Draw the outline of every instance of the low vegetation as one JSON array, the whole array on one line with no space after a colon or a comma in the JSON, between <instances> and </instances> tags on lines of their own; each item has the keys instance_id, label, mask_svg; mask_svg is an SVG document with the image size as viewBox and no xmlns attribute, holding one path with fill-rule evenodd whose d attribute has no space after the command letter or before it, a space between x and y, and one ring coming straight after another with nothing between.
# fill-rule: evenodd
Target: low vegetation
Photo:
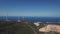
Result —
<instances>
[{"instance_id":1,"label":"low vegetation","mask_svg":"<svg viewBox=\"0 0 60 34\"><path fill-rule=\"evenodd\" d=\"M46 26L46 23L40 23L40 25L38 27L34 25L31 21L23 21L19 22L13 21L0 21L0 34L58 34L60 33L50 32L39 32L39 30L37 29L39 29Z\"/></svg>"}]
</instances>

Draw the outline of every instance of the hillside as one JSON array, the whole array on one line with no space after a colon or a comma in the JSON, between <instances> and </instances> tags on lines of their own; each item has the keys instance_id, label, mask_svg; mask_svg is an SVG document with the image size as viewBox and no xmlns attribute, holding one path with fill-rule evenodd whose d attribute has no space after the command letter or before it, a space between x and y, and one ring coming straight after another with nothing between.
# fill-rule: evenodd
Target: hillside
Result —
<instances>
[{"instance_id":1,"label":"hillside","mask_svg":"<svg viewBox=\"0 0 60 34\"><path fill-rule=\"evenodd\" d=\"M17 22L15 21L9 21L11 22L3 21L4 22L0 21L0 34L36 34L35 29L31 26L32 24L31 25L26 21Z\"/></svg>"},{"instance_id":2,"label":"hillside","mask_svg":"<svg viewBox=\"0 0 60 34\"><path fill-rule=\"evenodd\" d=\"M60 28L59 27L60 27L60 25L56 23L39 23L40 24L39 26L36 26L37 23L34 24L34 23L32 23L31 21L25 21L25 20L23 20L21 22L17 22L17 21L0 21L0 34L60 34L60 32L57 31L57 30L60 30ZM54 31L52 31L50 30L51 27L56 27L57 28L57 30L55 29L55 30L53 29ZM56 25L59 25L59 26L56 27ZM47 26L47 27L46 27ZM55 30L56 30L56 31Z\"/></svg>"}]
</instances>

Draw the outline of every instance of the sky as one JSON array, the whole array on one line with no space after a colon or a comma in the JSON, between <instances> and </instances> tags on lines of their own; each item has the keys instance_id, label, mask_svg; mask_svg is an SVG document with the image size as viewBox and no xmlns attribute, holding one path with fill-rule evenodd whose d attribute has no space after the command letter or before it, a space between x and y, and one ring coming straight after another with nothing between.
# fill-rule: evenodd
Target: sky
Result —
<instances>
[{"instance_id":1,"label":"sky","mask_svg":"<svg viewBox=\"0 0 60 34\"><path fill-rule=\"evenodd\" d=\"M6 16L8 12L8 16L35 16L48 17L60 17L60 0L0 0L0 16Z\"/></svg>"}]
</instances>

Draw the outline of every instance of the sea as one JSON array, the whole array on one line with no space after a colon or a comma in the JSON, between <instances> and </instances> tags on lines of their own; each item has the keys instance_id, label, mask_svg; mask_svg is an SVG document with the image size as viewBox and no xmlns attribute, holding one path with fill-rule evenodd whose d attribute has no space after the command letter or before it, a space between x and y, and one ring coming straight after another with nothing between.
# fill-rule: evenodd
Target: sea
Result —
<instances>
[{"instance_id":1,"label":"sea","mask_svg":"<svg viewBox=\"0 0 60 34\"><path fill-rule=\"evenodd\" d=\"M25 20L35 22L60 22L60 17L37 17L25 16L18 16L20 17L16 16L7 16L9 17L4 16L0 16L0 20L6 20L6 18L9 20L13 20L11 21L16 20L14 21L21 20Z\"/></svg>"}]
</instances>

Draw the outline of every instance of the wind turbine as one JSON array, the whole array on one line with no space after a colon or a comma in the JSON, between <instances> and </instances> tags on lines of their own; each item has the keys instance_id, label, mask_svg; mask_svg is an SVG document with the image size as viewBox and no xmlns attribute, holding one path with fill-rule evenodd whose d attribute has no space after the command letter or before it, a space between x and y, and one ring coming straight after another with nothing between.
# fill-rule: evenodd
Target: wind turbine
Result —
<instances>
[{"instance_id":1,"label":"wind turbine","mask_svg":"<svg viewBox=\"0 0 60 34\"><path fill-rule=\"evenodd\" d=\"M19 15L18 18L17 22L20 22L19 17L20 19Z\"/></svg>"},{"instance_id":2,"label":"wind turbine","mask_svg":"<svg viewBox=\"0 0 60 34\"><path fill-rule=\"evenodd\" d=\"M8 12L6 7L6 21L11 21L9 20L8 19Z\"/></svg>"},{"instance_id":3,"label":"wind turbine","mask_svg":"<svg viewBox=\"0 0 60 34\"><path fill-rule=\"evenodd\" d=\"M48 21L47 23L46 21L46 25L45 23L46 27L45 30L47 30ZM48 34L46 31L45 34Z\"/></svg>"},{"instance_id":4,"label":"wind turbine","mask_svg":"<svg viewBox=\"0 0 60 34\"><path fill-rule=\"evenodd\" d=\"M24 16L22 16L23 21L24 20Z\"/></svg>"}]
</instances>

